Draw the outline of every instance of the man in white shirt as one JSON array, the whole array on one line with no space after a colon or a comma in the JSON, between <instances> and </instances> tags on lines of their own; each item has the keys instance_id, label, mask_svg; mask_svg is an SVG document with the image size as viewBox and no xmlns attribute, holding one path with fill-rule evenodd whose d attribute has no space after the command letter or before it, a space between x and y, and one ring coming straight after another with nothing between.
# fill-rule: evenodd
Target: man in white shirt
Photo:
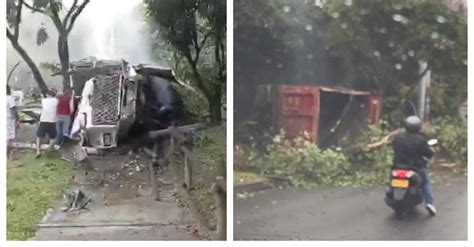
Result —
<instances>
[{"instance_id":1,"label":"man in white shirt","mask_svg":"<svg viewBox=\"0 0 474 247\"><path fill-rule=\"evenodd\" d=\"M50 140L50 149L53 150L56 137L57 133L56 129L57 111L58 100L55 96L55 92L49 92L46 98L42 98L42 110L40 118L40 123L36 135L36 157L38 158L41 154L41 139L45 138L46 134L47 134Z\"/></svg>"},{"instance_id":2,"label":"man in white shirt","mask_svg":"<svg viewBox=\"0 0 474 247\"><path fill-rule=\"evenodd\" d=\"M13 140L16 138L16 132L18 120L18 114L16 109L17 105L15 99L11 94L11 89L7 84L7 114L6 112L7 117L6 121L7 125L7 158L8 158L12 149Z\"/></svg>"}]
</instances>

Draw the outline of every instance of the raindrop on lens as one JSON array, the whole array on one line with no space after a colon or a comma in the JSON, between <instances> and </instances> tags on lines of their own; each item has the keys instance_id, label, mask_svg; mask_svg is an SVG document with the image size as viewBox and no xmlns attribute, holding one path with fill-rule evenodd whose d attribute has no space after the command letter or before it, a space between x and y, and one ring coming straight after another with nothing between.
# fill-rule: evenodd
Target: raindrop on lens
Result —
<instances>
[{"instance_id":1,"label":"raindrop on lens","mask_svg":"<svg viewBox=\"0 0 474 247\"><path fill-rule=\"evenodd\" d=\"M360 15L366 15L370 12L366 9L361 9L359 12Z\"/></svg>"},{"instance_id":2,"label":"raindrop on lens","mask_svg":"<svg viewBox=\"0 0 474 247\"><path fill-rule=\"evenodd\" d=\"M415 54L416 53L412 50L411 49L408 53L409 56L413 57Z\"/></svg>"},{"instance_id":3,"label":"raindrop on lens","mask_svg":"<svg viewBox=\"0 0 474 247\"><path fill-rule=\"evenodd\" d=\"M313 54L308 54L307 57L309 60L313 59Z\"/></svg>"},{"instance_id":4,"label":"raindrop on lens","mask_svg":"<svg viewBox=\"0 0 474 247\"><path fill-rule=\"evenodd\" d=\"M311 31L312 29L312 25L309 25L309 24L305 26L305 28L307 31Z\"/></svg>"},{"instance_id":5,"label":"raindrop on lens","mask_svg":"<svg viewBox=\"0 0 474 247\"><path fill-rule=\"evenodd\" d=\"M392 17L394 21L400 22L404 24L407 24L408 23L408 19L405 17L399 14L394 14Z\"/></svg>"},{"instance_id":6,"label":"raindrop on lens","mask_svg":"<svg viewBox=\"0 0 474 247\"><path fill-rule=\"evenodd\" d=\"M432 40L433 39L435 39L439 38L439 33L435 32L434 31L431 35Z\"/></svg>"},{"instance_id":7,"label":"raindrop on lens","mask_svg":"<svg viewBox=\"0 0 474 247\"><path fill-rule=\"evenodd\" d=\"M393 9L400 10L402 9L402 5L400 4L395 4L393 7L395 8Z\"/></svg>"},{"instance_id":8,"label":"raindrop on lens","mask_svg":"<svg viewBox=\"0 0 474 247\"><path fill-rule=\"evenodd\" d=\"M379 51L375 51L373 52L374 56L376 56L377 57L381 55Z\"/></svg>"},{"instance_id":9,"label":"raindrop on lens","mask_svg":"<svg viewBox=\"0 0 474 247\"><path fill-rule=\"evenodd\" d=\"M338 18L339 17L339 13L337 12L335 12L330 15L334 18Z\"/></svg>"},{"instance_id":10,"label":"raindrop on lens","mask_svg":"<svg viewBox=\"0 0 474 247\"><path fill-rule=\"evenodd\" d=\"M402 69L402 65L397 63L395 66L395 67L397 70L401 70Z\"/></svg>"},{"instance_id":11,"label":"raindrop on lens","mask_svg":"<svg viewBox=\"0 0 474 247\"><path fill-rule=\"evenodd\" d=\"M284 12L288 13L291 9L291 7L286 5L283 7Z\"/></svg>"},{"instance_id":12,"label":"raindrop on lens","mask_svg":"<svg viewBox=\"0 0 474 247\"><path fill-rule=\"evenodd\" d=\"M437 16L436 19L439 23L445 23L446 19L442 16Z\"/></svg>"},{"instance_id":13,"label":"raindrop on lens","mask_svg":"<svg viewBox=\"0 0 474 247\"><path fill-rule=\"evenodd\" d=\"M402 20L401 15L397 14L395 14L392 16L393 20L400 22Z\"/></svg>"},{"instance_id":14,"label":"raindrop on lens","mask_svg":"<svg viewBox=\"0 0 474 247\"><path fill-rule=\"evenodd\" d=\"M346 23L342 23L341 26L342 29L346 29L347 28L347 24Z\"/></svg>"},{"instance_id":15,"label":"raindrop on lens","mask_svg":"<svg viewBox=\"0 0 474 247\"><path fill-rule=\"evenodd\" d=\"M345 0L344 4L347 6L352 6L353 2L352 0Z\"/></svg>"}]
</instances>

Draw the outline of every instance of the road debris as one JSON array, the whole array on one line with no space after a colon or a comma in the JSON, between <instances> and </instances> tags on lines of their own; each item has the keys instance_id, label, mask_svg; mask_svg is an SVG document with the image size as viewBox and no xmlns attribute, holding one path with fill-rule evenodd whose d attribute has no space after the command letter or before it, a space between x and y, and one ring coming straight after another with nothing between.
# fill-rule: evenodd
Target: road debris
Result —
<instances>
[{"instance_id":1,"label":"road debris","mask_svg":"<svg viewBox=\"0 0 474 247\"><path fill-rule=\"evenodd\" d=\"M78 189L68 194L64 194L63 197L66 206L62 208L63 213L64 212L69 211L77 211L83 209L87 209L87 206L92 200L88 197L80 190Z\"/></svg>"}]
</instances>

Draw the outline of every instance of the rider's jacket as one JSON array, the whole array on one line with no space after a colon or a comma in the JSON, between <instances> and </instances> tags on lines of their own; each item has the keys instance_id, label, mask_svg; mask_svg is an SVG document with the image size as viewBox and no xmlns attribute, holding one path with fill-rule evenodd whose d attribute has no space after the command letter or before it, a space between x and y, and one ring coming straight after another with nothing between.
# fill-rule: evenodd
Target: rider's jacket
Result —
<instances>
[{"instance_id":1,"label":"rider's jacket","mask_svg":"<svg viewBox=\"0 0 474 247\"><path fill-rule=\"evenodd\" d=\"M393 162L394 166L400 165L409 166L413 166L417 168L426 168L427 164L426 159L430 159L434 154L423 135L418 133L410 133L404 132L396 135L392 143L394 152L394 158Z\"/></svg>"}]
</instances>

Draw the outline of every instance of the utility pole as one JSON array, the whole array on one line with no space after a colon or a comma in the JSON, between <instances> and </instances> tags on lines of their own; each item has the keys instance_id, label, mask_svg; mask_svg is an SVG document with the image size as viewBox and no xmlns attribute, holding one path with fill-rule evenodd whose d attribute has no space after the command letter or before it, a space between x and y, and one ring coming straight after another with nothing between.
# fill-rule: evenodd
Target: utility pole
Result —
<instances>
[{"instance_id":1,"label":"utility pole","mask_svg":"<svg viewBox=\"0 0 474 247\"><path fill-rule=\"evenodd\" d=\"M424 121L425 120L426 108L426 90L429 78L429 72L427 71L424 76L420 78L419 83L418 105L418 114L420 118ZM427 62L423 61L419 61L420 67L420 74L424 72L428 66Z\"/></svg>"},{"instance_id":2,"label":"utility pole","mask_svg":"<svg viewBox=\"0 0 474 247\"><path fill-rule=\"evenodd\" d=\"M425 97L426 101L425 106L425 116L424 114L425 119L423 120L429 121L430 119L430 109L431 111L430 97L429 93L427 94L426 95L426 91L429 90L431 82L431 70L428 70L426 73L425 78L426 76L426 81L425 86L426 84L425 91Z\"/></svg>"}]
</instances>

